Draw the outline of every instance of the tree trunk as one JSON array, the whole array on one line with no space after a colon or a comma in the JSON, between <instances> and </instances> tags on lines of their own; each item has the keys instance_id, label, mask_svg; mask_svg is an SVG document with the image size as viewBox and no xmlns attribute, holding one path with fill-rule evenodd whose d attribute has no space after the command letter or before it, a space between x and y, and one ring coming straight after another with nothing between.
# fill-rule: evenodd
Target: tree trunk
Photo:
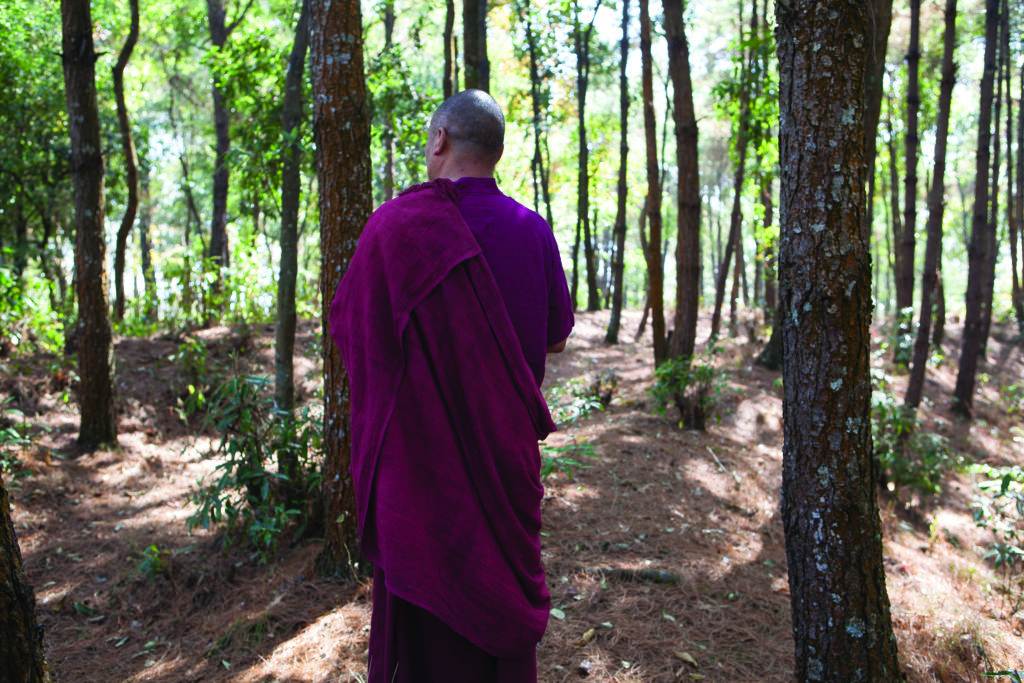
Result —
<instances>
[{"instance_id":1,"label":"tree trunk","mask_svg":"<svg viewBox=\"0 0 1024 683\"><path fill-rule=\"evenodd\" d=\"M829 2L825 11L817 0L792 0L777 5L780 88L780 131L781 203L780 278L783 319L784 432L782 510L785 533L798 681L902 681L886 589L871 443L869 330L871 271L867 240L862 232L865 207L864 80L869 37L869 9L861 3Z\"/></svg>"},{"instance_id":2,"label":"tree trunk","mask_svg":"<svg viewBox=\"0 0 1024 683\"><path fill-rule=\"evenodd\" d=\"M993 153L992 159L990 199L988 235L988 264L985 272L984 293L982 334L980 356L982 363L986 358L991 324L995 279L995 268L998 261L998 233L999 193L1001 161L1001 111L1003 99L1003 70L1009 58L1008 24L1005 20L1009 12L1007 0L1003 0L1000 15L1000 44L997 50L996 79L996 89L993 113L993 123L994 127L992 139ZM1006 92L1007 100L1011 93Z\"/></svg>"},{"instance_id":3,"label":"tree trunk","mask_svg":"<svg viewBox=\"0 0 1024 683\"><path fill-rule=\"evenodd\" d=\"M735 337L735 309L742 264L742 258L739 253L742 248L742 208L741 203L744 180L748 133L749 133L749 99L747 71L747 64L744 58L740 76L740 91L738 132L736 138L737 163L734 173L734 191L729 234L722 263L717 277L715 301L712 319L710 340L714 341L719 334L728 271L735 253L735 262L731 302L732 322L730 326L730 335ZM741 19L740 31L743 28Z\"/></svg>"},{"instance_id":4,"label":"tree trunk","mask_svg":"<svg viewBox=\"0 0 1024 683\"><path fill-rule=\"evenodd\" d=\"M456 55L454 54L453 39L455 12L454 0L446 0L446 9L444 35L444 63L443 86L443 97L446 99L454 94L456 86L456 80L453 73L455 66Z\"/></svg>"},{"instance_id":5,"label":"tree trunk","mask_svg":"<svg viewBox=\"0 0 1024 683\"><path fill-rule=\"evenodd\" d=\"M152 223L153 206L149 192L149 174L144 165L141 181L141 215L139 221L139 239L140 259L145 295L145 321L152 323L157 321L159 317L159 303L155 273L152 258L152 250L149 231Z\"/></svg>"},{"instance_id":6,"label":"tree trunk","mask_svg":"<svg viewBox=\"0 0 1024 683\"><path fill-rule=\"evenodd\" d=\"M577 233L582 233L586 271L587 297L587 311L595 311L600 309L600 300L597 284L597 269L593 231L591 227L589 213L589 148L587 142L586 113L586 102L589 83L590 63L590 42L594 25L601 2L599 0L594 9L594 16L586 27L582 26L578 2L574 2L573 32L574 48L577 63L576 88L578 111L578 186Z\"/></svg>"},{"instance_id":7,"label":"tree trunk","mask_svg":"<svg viewBox=\"0 0 1024 683\"><path fill-rule=\"evenodd\" d=\"M678 169L676 270L677 274L676 305L671 353L673 357L686 358L694 356L700 288L700 215L701 209L698 146L698 126L694 108L692 84L689 63L689 49L683 20L681 0L662 0L668 50L669 72L673 87L672 106L676 140L676 160Z\"/></svg>"},{"instance_id":8,"label":"tree trunk","mask_svg":"<svg viewBox=\"0 0 1024 683\"><path fill-rule=\"evenodd\" d=\"M606 343L617 344L623 301L624 259L626 227L628 145L628 122L629 96L627 74L627 66L629 50L629 0L623 0L621 29L619 77L620 85L620 152L617 193L617 209L614 227L614 241L612 271L613 282L612 286L613 296L609 323L605 339Z\"/></svg>"},{"instance_id":9,"label":"tree trunk","mask_svg":"<svg viewBox=\"0 0 1024 683\"><path fill-rule=\"evenodd\" d=\"M213 207L208 255L214 265L216 278L213 286L215 290L219 288L221 267L227 262L229 250L226 230L229 170L227 157L230 151L229 118L226 99L222 85L214 78L212 86L212 93L216 142L213 181ZM227 25L224 0L207 0L209 33L213 47L219 51L225 46L230 31Z\"/></svg>"},{"instance_id":10,"label":"tree trunk","mask_svg":"<svg viewBox=\"0 0 1024 683\"><path fill-rule=\"evenodd\" d=\"M893 0L866 0L869 14L869 29L867 61L864 83L864 92L865 108L864 112L866 173L866 178L873 178L877 159L877 132L881 108L888 41L891 25ZM873 205L869 200L864 217L863 234L865 239L869 239L873 223Z\"/></svg>"},{"instance_id":11,"label":"tree trunk","mask_svg":"<svg viewBox=\"0 0 1024 683\"><path fill-rule=\"evenodd\" d=\"M337 348L329 342L328 317L333 294L350 261L359 235L371 211L372 198L369 121L363 65L363 39L360 3L356 0L310 0L310 44L314 99L314 126L320 199L321 261L320 291L321 295L324 379L324 437L323 500L325 515L325 544L316 562L320 573L353 575L358 569L354 491L349 472L351 454L348 381ZM342 50L345 58L340 60L338 50Z\"/></svg>"},{"instance_id":12,"label":"tree trunk","mask_svg":"<svg viewBox=\"0 0 1024 683\"><path fill-rule=\"evenodd\" d=\"M1014 304L1018 325L1019 334L1024 338L1024 64L1022 64L1019 81L1021 90L1018 102L1017 141L1016 194L1015 222L1016 228L1016 234L1020 240L1020 255L1022 264L1019 279L1016 274L1016 268L1014 277L1018 278L1020 282Z\"/></svg>"},{"instance_id":13,"label":"tree trunk","mask_svg":"<svg viewBox=\"0 0 1024 683\"><path fill-rule=\"evenodd\" d=\"M911 349L908 340L912 332L916 240L918 135L918 114L920 105L919 82L920 38L920 0L910 0L910 41L906 58L908 75L907 104L907 129L904 137L905 159L904 219L901 233L897 241L897 248L900 254L899 271L895 274L897 285L897 342L894 346L894 362L899 366L906 366L910 358Z\"/></svg>"},{"instance_id":14,"label":"tree trunk","mask_svg":"<svg viewBox=\"0 0 1024 683\"><path fill-rule=\"evenodd\" d=\"M287 67L282 109L282 139L281 213L280 232L281 250L278 282L275 357L275 401L277 409L290 415L294 408L293 356L296 325L296 284L298 261L298 217L301 189L301 164L302 160L301 129L303 118L303 90L305 62L309 36L309 0L303 0Z\"/></svg>"},{"instance_id":15,"label":"tree trunk","mask_svg":"<svg viewBox=\"0 0 1024 683\"><path fill-rule=\"evenodd\" d=\"M24 572L7 492L0 476L0 680L10 683L42 683L51 681L44 656L42 627L37 624L35 613L35 598Z\"/></svg>"},{"instance_id":16,"label":"tree trunk","mask_svg":"<svg viewBox=\"0 0 1024 683\"><path fill-rule=\"evenodd\" d=\"M639 0L640 14L640 42L641 50L643 111L645 131L647 193L644 208L649 226L649 233L645 252L648 274L648 297L651 309L654 356L655 366L666 360L668 352L665 331L663 292L663 277L660 255L662 239L661 188L658 157L656 123L653 97L653 77L651 47L651 25L649 13L649 0Z\"/></svg>"},{"instance_id":17,"label":"tree trunk","mask_svg":"<svg viewBox=\"0 0 1024 683\"><path fill-rule=\"evenodd\" d=\"M394 132L394 117L391 105L386 103L385 119L382 134L382 142L384 147L385 155L383 186L385 201L393 199L395 190L394 167L395 139ZM393 47L393 37L395 21L395 15L394 0L385 0L383 8L383 20L385 37L384 52L390 52Z\"/></svg>"},{"instance_id":18,"label":"tree trunk","mask_svg":"<svg viewBox=\"0 0 1024 683\"><path fill-rule=\"evenodd\" d=\"M549 172L543 151L546 145L546 137L542 135L542 96L541 92L542 82L539 71L539 58L536 34L533 29L531 8L528 2L520 0L515 5L519 21L525 25L525 34L527 42L531 88L532 122L534 138L534 154L531 164L534 186L534 209L539 213L541 200L543 200L547 222L553 229L554 223L549 187Z\"/></svg>"},{"instance_id":19,"label":"tree trunk","mask_svg":"<svg viewBox=\"0 0 1024 683\"><path fill-rule=\"evenodd\" d=\"M956 0L947 0L945 11L945 28L943 38L943 56L935 150L935 162L928 202L929 207L924 269L922 276L921 299L918 328L913 353L913 361L905 396L905 406L915 413L921 401L929 351L929 339L931 331L933 294L937 284L942 234L945 189L944 180L952 92L955 82L956 67L954 63L956 6Z\"/></svg>"},{"instance_id":20,"label":"tree trunk","mask_svg":"<svg viewBox=\"0 0 1024 683\"><path fill-rule=\"evenodd\" d=\"M113 70L113 82L122 150L125 162L127 193L127 202L126 209L117 233L114 262L115 284L115 295L114 318L119 321L123 319L125 306L124 277L126 242L133 226L138 208L138 167L136 150L132 135L124 94L124 71L137 41L139 32L139 15L138 0L129 0L131 20L129 32Z\"/></svg>"},{"instance_id":21,"label":"tree trunk","mask_svg":"<svg viewBox=\"0 0 1024 683\"><path fill-rule=\"evenodd\" d=\"M990 249L988 210L989 175L993 92L1000 9L998 0L986 0L984 66L980 87L980 105L978 125L978 141L976 151L976 179L970 243L968 249L968 273L965 297L966 309L958 373L954 394L954 408L964 416L971 417L977 369L983 344L985 294L984 290Z\"/></svg>"},{"instance_id":22,"label":"tree trunk","mask_svg":"<svg viewBox=\"0 0 1024 683\"><path fill-rule=\"evenodd\" d=\"M275 408L289 419L293 414L295 401L293 360L296 325L296 283L298 264L298 218L301 190L303 99L304 70L309 38L309 0L303 0L287 67L282 107L282 144L280 253L275 350ZM285 447L278 454L278 472L287 477L282 486L285 500L292 506L298 503L301 493L297 487L298 467L297 452Z\"/></svg>"},{"instance_id":23,"label":"tree trunk","mask_svg":"<svg viewBox=\"0 0 1024 683\"><path fill-rule=\"evenodd\" d=\"M75 263L78 304L78 345L80 425L77 444L87 451L116 441L116 424L113 381L114 367L111 323L108 314L108 294L105 261L103 181L104 177L98 108L95 84L95 62L97 58L94 48L89 0L61 0L63 36L62 40L64 77L71 146L71 171L74 190L76 233Z\"/></svg>"},{"instance_id":24,"label":"tree trunk","mask_svg":"<svg viewBox=\"0 0 1024 683\"><path fill-rule=\"evenodd\" d=\"M489 63L487 49L487 22L488 0L463 0L463 25L464 76L466 89L478 89L489 92Z\"/></svg>"}]
</instances>

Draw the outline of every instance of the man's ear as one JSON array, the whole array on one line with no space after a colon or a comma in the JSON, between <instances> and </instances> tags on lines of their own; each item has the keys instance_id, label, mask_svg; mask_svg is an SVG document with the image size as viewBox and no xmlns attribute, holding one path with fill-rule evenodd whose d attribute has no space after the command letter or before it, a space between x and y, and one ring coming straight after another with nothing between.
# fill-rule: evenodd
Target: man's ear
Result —
<instances>
[{"instance_id":1,"label":"man's ear","mask_svg":"<svg viewBox=\"0 0 1024 683\"><path fill-rule=\"evenodd\" d=\"M439 155L446 151L449 144L449 142L446 128L442 127L438 127L435 134L433 148L430 152L434 155Z\"/></svg>"},{"instance_id":2,"label":"man's ear","mask_svg":"<svg viewBox=\"0 0 1024 683\"><path fill-rule=\"evenodd\" d=\"M495 166L502 157L504 149L503 145L499 149L495 158Z\"/></svg>"}]
</instances>

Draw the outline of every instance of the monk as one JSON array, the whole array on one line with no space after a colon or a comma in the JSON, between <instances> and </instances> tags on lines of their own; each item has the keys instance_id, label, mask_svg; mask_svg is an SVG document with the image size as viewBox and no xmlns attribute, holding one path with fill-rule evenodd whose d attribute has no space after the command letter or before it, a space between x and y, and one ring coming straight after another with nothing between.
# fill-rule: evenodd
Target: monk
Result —
<instances>
[{"instance_id":1,"label":"monk","mask_svg":"<svg viewBox=\"0 0 1024 683\"><path fill-rule=\"evenodd\" d=\"M551 603L541 562L540 511L542 495L538 442L556 429L540 389L544 377L546 354L563 350L575 320L556 241L545 219L499 191L493 172L503 153L504 118L498 104L483 91L467 90L448 98L431 117L425 153L429 182L414 186L377 209L367 223L331 305L329 329L349 376L352 450L351 469L356 497L360 552L374 567L368 674L369 683L534 683L537 678L536 648L547 626Z\"/></svg>"}]
</instances>

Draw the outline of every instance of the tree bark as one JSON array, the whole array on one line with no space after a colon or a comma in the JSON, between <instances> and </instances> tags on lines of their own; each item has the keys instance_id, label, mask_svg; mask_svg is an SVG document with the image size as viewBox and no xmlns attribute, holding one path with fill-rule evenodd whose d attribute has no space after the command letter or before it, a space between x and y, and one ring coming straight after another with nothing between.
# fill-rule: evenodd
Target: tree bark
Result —
<instances>
[{"instance_id":1,"label":"tree bark","mask_svg":"<svg viewBox=\"0 0 1024 683\"><path fill-rule=\"evenodd\" d=\"M587 311L595 311L600 309L600 300L597 284L597 269L593 231L590 224L589 207L589 148L587 142L586 113L586 102L589 84L590 62L590 43L596 18L601 4L601 0L595 4L593 17L584 29L581 23L580 10L578 2L573 2L574 18L573 32L574 48L577 64L576 84L578 127L578 182L577 235L582 234L586 272L587 296Z\"/></svg>"},{"instance_id":2,"label":"tree bark","mask_svg":"<svg viewBox=\"0 0 1024 683\"><path fill-rule=\"evenodd\" d=\"M537 41L532 22L532 10L528 2L521 0L515 3L518 20L524 25L529 61L529 70L531 86L532 122L534 138L534 154L531 164L534 189L534 210L540 213L540 204L543 200L547 222L553 229L554 223L549 187L549 172L543 151L546 144L546 137L542 135L542 82L539 71L539 59Z\"/></svg>"},{"instance_id":3,"label":"tree bark","mask_svg":"<svg viewBox=\"0 0 1024 683\"><path fill-rule=\"evenodd\" d=\"M466 89L478 89L489 92L489 63L487 49L487 22L488 0L463 0L463 26L464 76Z\"/></svg>"},{"instance_id":4,"label":"tree bark","mask_svg":"<svg viewBox=\"0 0 1024 683\"><path fill-rule=\"evenodd\" d=\"M627 74L627 68L629 49L629 0L623 0L621 29L619 82L620 88L620 143L617 194L617 208L614 229L614 242L612 272L612 288L613 294L610 319L605 339L606 343L617 344L623 303L624 257L626 230L627 183L628 149L628 124L629 98Z\"/></svg>"},{"instance_id":5,"label":"tree bark","mask_svg":"<svg viewBox=\"0 0 1024 683\"><path fill-rule=\"evenodd\" d=\"M784 522L796 657L797 681L902 681L885 583L880 524L875 497L875 469L871 445L869 331L871 272L868 241L863 234L865 145L863 84L869 36L869 8L860 3L791 0L777 4L780 87L780 132L781 202L780 280L784 322L784 427L782 516Z\"/></svg>"},{"instance_id":6,"label":"tree bark","mask_svg":"<svg viewBox=\"0 0 1024 683\"><path fill-rule=\"evenodd\" d=\"M351 259L359 235L371 211L372 198L369 120L363 64L363 36L359 0L310 0L311 35L310 44L314 98L314 125L320 198L321 264L320 289L321 294L324 380L324 438L323 499L325 514L325 543L317 561L319 572L329 574L353 575L358 569L354 491L349 472L351 454L348 381L336 347L329 342L328 317L333 294Z\"/></svg>"},{"instance_id":7,"label":"tree bark","mask_svg":"<svg viewBox=\"0 0 1024 683\"><path fill-rule=\"evenodd\" d=\"M661 190L658 156L656 124L653 95L653 77L651 47L651 25L649 13L649 0L639 0L640 14L640 42L641 50L643 111L645 132L647 192L644 208L650 228L645 252L648 274L648 298L650 303L655 365L662 363L668 354L665 332L663 293L663 277L660 254L662 239Z\"/></svg>"},{"instance_id":8,"label":"tree bark","mask_svg":"<svg viewBox=\"0 0 1024 683\"><path fill-rule=\"evenodd\" d=\"M865 138L866 178L874 177L877 155L877 132L881 108L888 41L892 18L892 0L867 0L866 6L869 14L869 29L867 63L864 84L864 95L865 105L864 116ZM873 223L873 204L869 201L864 215L863 236L869 240Z\"/></svg>"},{"instance_id":9,"label":"tree bark","mask_svg":"<svg viewBox=\"0 0 1024 683\"><path fill-rule=\"evenodd\" d=\"M108 314L108 294L105 261L103 182L104 176L97 98L95 84L95 62L97 58L94 48L89 0L61 0L63 67L71 147L71 172L74 190L76 233L75 263L78 304L78 346L80 423L77 444L86 451L117 441L113 381L114 367L111 323Z\"/></svg>"},{"instance_id":10,"label":"tree bark","mask_svg":"<svg viewBox=\"0 0 1024 683\"><path fill-rule=\"evenodd\" d=\"M214 78L212 86L212 96L214 112L215 144L215 161L213 179L213 207L208 255L214 264L216 279L214 285L215 289L219 287L221 266L227 262L229 249L226 230L229 171L227 159L230 150L229 119L227 104L222 85ZM228 36L224 0L207 0L209 33L214 48L219 51L225 46Z\"/></svg>"},{"instance_id":11,"label":"tree bark","mask_svg":"<svg viewBox=\"0 0 1024 683\"><path fill-rule=\"evenodd\" d=\"M945 10L945 27L943 37L943 56L936 138L934 168L928 202L929 208L924 269L922 276L921 299L918 328L913 353L912 365L905 396L905 406L915 413L921 401L929 351L932 317L933 296L938 278L939 263L942 235L945 190L944 179L952 93L955 82L956 67L954 61L956 9L956 0L947 0Z\"/></svg>"},{"instance_id":12,"label":"tree bark","mask_svg":"<svg viewBox=\"0 0 1024 683\"><path fill-rule=\"evenodd\" d=\"M382 142L384 147L385 155L383 186L385 201L392 199L395 191L394 168L395 139L394 132L394 117L391 105L389 104L385 113L382 135ZM392 51L393 46L393 36L396 17L395 16L394 0L385 0L383 7L383 20L385 37L384 48L385 53Z\"/></svg>"},{"instance_id":13,"label":"tree bark","mask_svg":"<svg viewBox=\"0 0 1024 683\"><path fill-rule=\"evenodd\" d=\"M301 193L302 136L304 71L309 38L309 0L303 0L287 67L282 109L282 160L281 183L280 259L277 298L277 312L275 350L275 403L278 410L291 415L294 408L293 356L296 326L296 285L298 262L298 217Z\"/></svg>"},{"instance_id":14,"label":"tree bark","mask_svg":"<svg viewBox=\"0 0 1024 683\"><path fill-rule=\"evenodd\" d=\"M980 87L980 106L978 124L978 141L976 151L976 178L970 243L968 249L968 273L965 297L966 309L958 372L954 393L954 409L967 418L972 412L977 369L983 344L985 294L984 290L990 249L988 210L989 174L993 92L1000 9L998 0L986 0L984 66Z\"/></svg>"},{"instance_id":15,"label":"tree bark","mask_svg":"<svg viewBox=\"0 0 1024 683\"><path fill-rule=\"evenodd\" d=\"M34 595L23 570L22 559L12 518L8 495L0 475L0 680L10 683L44 683L51 680L44 656L42 627L36 621Z\"/></svg>"},{"instance_id":16,"label":"tree bark","mask_svg":"<svg viewBox=\"0 0 1024 683\"><path fill-rule=\"evenodd\" d=\"M1019 277L1016 268L1014 278L1020 282L1014 304L1018 325L1019 334L1024 338L1024 64L1022 64L1019 80L1021 89L1018 101L1017 142L1016 193L1015 218L1016 234L1020 241L1020 255L1022 264Z\"/></svg>"},{"instance_id":17,"label":"tree bark","mask_svg":"<svg viewBox=\"0 0 1024 683\"><path fill-rule=\"evenodd\" d=\"M995 268L998 261L998 225L1000 190L1001 148L1001 111L1003 100L1003 84L1002 74L1009 58L1008 22L1006 20L1009 10L1008 0L1002 0L1000 15L1000 43L997 49L995 102L993 112L992 159L990 199L991 203L988 214L988 264L984 273L985 279L983 286L984 302L982 308L983 321L980 354L980 361L985 362L990 332L995 281ZM1008 100L1010 95L1007 90L1006 96Z\"/></svg>"},{"instance_id":18,"label":"tree bark","mask_svg":"<svg viewBox=\"0 0 1024 683\"><path fill-rule=\"evenodd\" d=\"M125 255L127 239L133 227L138 209L138 169L137 156L124 95L124 71L135 47L139 32L139 13L138 0L129 0L130 14L130 30L113 69L113 82L122 150L125 162L127 192L128 196L125 212L117 233L114 259L115 291L114 317L119 321L123 319L125 306L124 281Z\"/></svg>"},{"instance_id":19,"label":"tree bark","mask_svg":"<svg viewBox=\"0 0 1024 683\"><path fill-rule=\"evenodd\" d=\"M140 202L142 211L138 221L140 258L145 295L145 318L148 323L156 322L159 317L159 303L155 273L152 258L152 251L150 235L150 228L152 223L153 205L150 198L149 189L149 173L143 165L141 184Z\"/></svg>"},{"instance_id":20,"label":"tree bark","mask_svg":"<svg viewBox=\"0 0 1024 683\"><path fill-rule=\"evenodd\" d=\"M906 57L908 78L907 101L907 129L904 139L905 154L904 195L905 208L902 232L898 240L900 271L896 274L897 290L897 337L899 341L894 347L894 360L896 364L905 366L909 360L910 347L902 342L910 335L913 316L913 303L916 243L918 134L918 115L920 104L919 80L920 42L920 10L921 0L910 0L910 42Z\"/></svg>"},{"instance_id":21,"label":"tree bark","mask_svg":"<svg viewBox=\"0 0 1024 683\"><path fill-rule=\"evenodd\" d=\"M443 86L443 97L446 99L454 94L456 86L456 79L453 72L455 65L456 56L454 52L453 39L455 12L454 0L446 0L446 6L445 25L443 37L444 43L444 63Z\"/></svg>"},{"instance_id":22,"label":"tree bark","mask_svg":"<svg viewBox=\"0 0 1024 683\"><path fill-rule=\"evenodd\" d=\"M687 358L694 356L700 288L700 215L701 209L698 146L698 126L694 107L692 84L689 63L689 49L683 20L681 0L663 0L663 8L669 65L669 73L673 87L673 118L676 140L676 159L678 171L676 268L677 280L674 328L670 353L672 357Z\"/></svg>"}]
</instances>

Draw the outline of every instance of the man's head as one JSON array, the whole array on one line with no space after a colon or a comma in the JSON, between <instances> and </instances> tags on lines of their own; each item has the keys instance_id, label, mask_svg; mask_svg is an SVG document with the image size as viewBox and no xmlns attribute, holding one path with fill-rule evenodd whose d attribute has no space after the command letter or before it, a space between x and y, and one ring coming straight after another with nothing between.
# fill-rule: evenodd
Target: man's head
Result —
<instances>
[{"instance_id":1,"label":"man's head","mask_svg":"<svg viewBox=\"0 0 1024 683\"><path fill-rule=\"evenodd\" d=\"M445 100L434 113L430 121L426 151L428 177L432 180L439 177L456 178L466 176L490 177L503 152L504 118L500 108L493 98L484 91L471 89L456 94Z\"/></svg>"}]
</instances>

